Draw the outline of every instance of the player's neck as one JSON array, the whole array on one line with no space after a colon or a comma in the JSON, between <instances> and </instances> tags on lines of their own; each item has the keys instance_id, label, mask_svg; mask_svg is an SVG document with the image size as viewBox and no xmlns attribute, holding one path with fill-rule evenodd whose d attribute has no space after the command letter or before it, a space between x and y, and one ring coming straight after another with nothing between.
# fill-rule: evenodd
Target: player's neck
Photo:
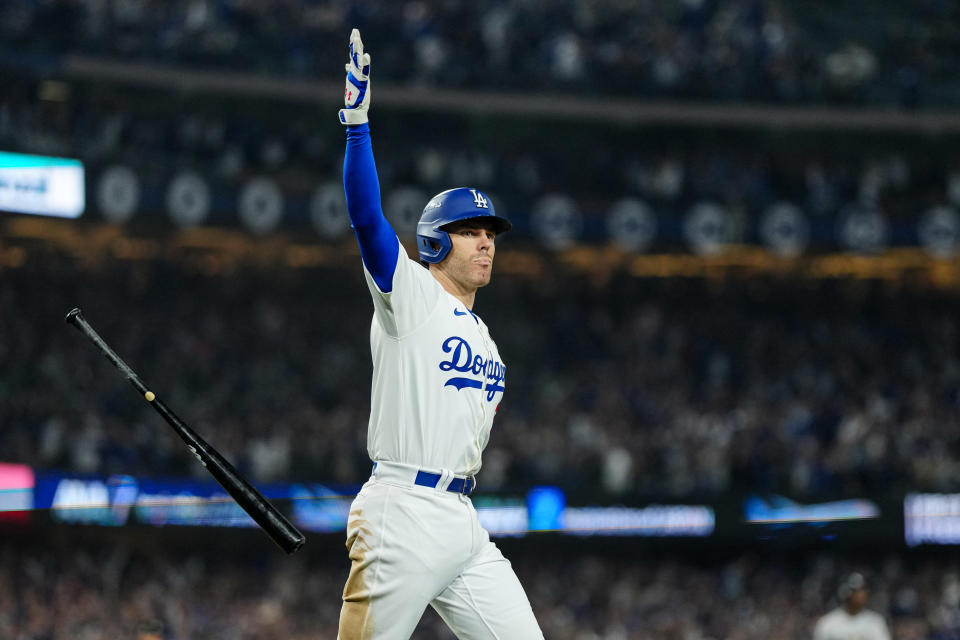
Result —
<instances>
[{"instance_id":1,"label":"player's neck","mask_svg":"<svg viewBox=\"0 0 960 640\"><path fill-rule=\"evenodd\" d=\"M430 273L441 285L446 291L459 300L466 306L468 310L472 310L474 304L477 289L468 287L456 281L452 278L443 270L430 268Z\"/></svg>"}]
</instances>

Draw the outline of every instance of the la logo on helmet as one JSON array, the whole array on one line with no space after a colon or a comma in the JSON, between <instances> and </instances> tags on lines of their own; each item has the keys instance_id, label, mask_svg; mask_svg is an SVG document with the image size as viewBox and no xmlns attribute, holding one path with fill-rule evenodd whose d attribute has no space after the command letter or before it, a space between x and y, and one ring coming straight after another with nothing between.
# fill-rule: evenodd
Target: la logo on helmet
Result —
<instances>
[{"instance_id":1,"label":"la logo on helmet","mask_svg":"<svg viewBox=\"0 0 960 640\"><path fill-rule=\"evenodd\" d=\"M487 199L485 198L483 194L479 192L475 189L470 189L470 191L474 197L474 202L477 208L489 208Z\"/></svg>"}]
</instances>

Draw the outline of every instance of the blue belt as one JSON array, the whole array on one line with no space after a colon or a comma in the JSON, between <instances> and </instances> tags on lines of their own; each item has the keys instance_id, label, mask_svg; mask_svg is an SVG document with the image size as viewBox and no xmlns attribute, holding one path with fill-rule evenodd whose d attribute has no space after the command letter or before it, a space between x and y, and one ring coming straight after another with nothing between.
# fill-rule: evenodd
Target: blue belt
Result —
<instances>
[{"instance_id":1,"label":"blue belt","mask_svg":"<svg viewBox=\"0 0 960 640\"><path fill-rule=\"evenodd\" d=\"M446 487L446 491L461 494L467 496L471 495L476 486L475 478L471 476L466 478L454 477ZM441 474L418 470L414 482L415 485L432 488L436 488L443 476ZM372 472L375 476L379 464L378 462L374 462Z\"/></svg>"},{"instance_id":2,"label":"blue belt","mask_svg":"<svg viewBox=\"0 0 960 640\"><path fill-rule=\"evenodd\" d=\"M465 478L454 478L449 484L446 489L447 491L461 494L469 496L472 492L476 484L475 480L471 477ZM421 486L435 488L441 479L441 475L420 470L417 474L414 483Z\"/></svg>"}]
</instances>

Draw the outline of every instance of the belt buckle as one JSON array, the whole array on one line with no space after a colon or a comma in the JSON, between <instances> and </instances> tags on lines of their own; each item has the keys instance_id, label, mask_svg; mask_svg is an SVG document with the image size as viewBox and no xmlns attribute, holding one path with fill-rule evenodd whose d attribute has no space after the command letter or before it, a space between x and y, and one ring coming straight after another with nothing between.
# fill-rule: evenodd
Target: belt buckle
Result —
<instances>
[{"instance_id":1,"label":"belt buckle","mask_svg":"<svg viewBox=\"0 0 960 640\"><path fill-rule=\"evenodd\" d=\"M476 483L474 477L475 476L465 476L461 489L460 494L468 498L471 495ZM468 482L470 487L468 492Z\"/></svg>"}]
</instances>

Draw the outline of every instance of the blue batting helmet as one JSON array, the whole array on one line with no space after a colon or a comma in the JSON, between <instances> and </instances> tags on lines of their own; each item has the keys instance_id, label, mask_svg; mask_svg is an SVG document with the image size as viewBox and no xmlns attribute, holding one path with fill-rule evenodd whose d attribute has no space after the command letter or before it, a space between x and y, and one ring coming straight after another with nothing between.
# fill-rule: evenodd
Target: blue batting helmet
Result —
<instances>
[{"instance_id":1,"label":"blue batting helmet","mask_svg":"<svg viewBox=\"0 0 960 640\"><path fill-rule=\"evenodd\" d=\"M498 234L509 230L513 226L506 218L496 215L494 207L485 194L477 189L469 188L455 188L437 194L427 203L417 226L417 242L420 259L427 263L439 263L446 257L452 247L452 241L444 227L452 223L466 220L479 219L492 224L494 231Z\"/></svg>"}]
</instances>

